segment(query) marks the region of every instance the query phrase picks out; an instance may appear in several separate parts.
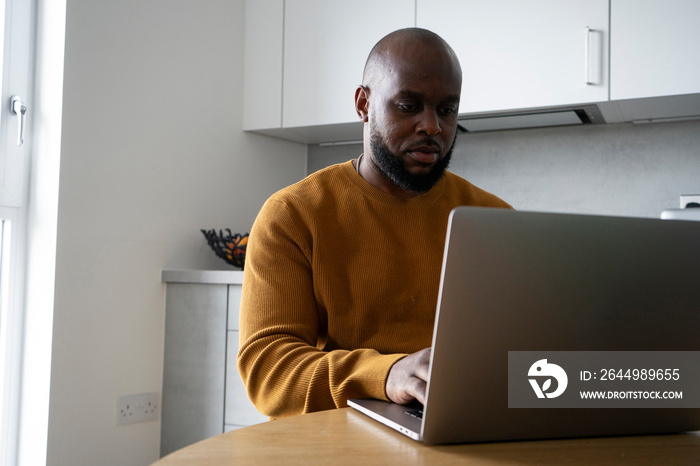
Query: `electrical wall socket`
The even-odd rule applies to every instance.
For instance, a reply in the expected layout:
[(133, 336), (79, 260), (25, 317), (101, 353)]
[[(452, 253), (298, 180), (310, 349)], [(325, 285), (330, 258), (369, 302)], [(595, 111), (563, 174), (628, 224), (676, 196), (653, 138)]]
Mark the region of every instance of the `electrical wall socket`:
[(120, 397), (117, 402), (117, 425), (121, 425), (147, 421), (156, 420), (159, 418), (159, 393), (146, 393), (148, 394), (128, 395)]
[[(700, 204), (700, 194), (696, 194), (698, 195), (681, 195), (680, 198), (680, 208), (686, 208), (689, 204), (693, 203), (694, 204)], [(698, 206), (694, 206), (692, 207), (696, 207)]]

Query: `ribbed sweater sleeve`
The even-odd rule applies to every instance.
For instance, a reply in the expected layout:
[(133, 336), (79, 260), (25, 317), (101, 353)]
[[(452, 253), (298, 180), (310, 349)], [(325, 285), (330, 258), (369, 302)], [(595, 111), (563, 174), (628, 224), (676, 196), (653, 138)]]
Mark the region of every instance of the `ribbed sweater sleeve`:
[(326, 169), (272, 196), (262, 208), (251, 230), (247, 253), (240, 316), (240, 348), (237, 363), (250, 399), (262, 413), (275, 418), (345, 406), (348, 398), (386, 398), (385, 381), (391, 366), (405, 355), (430, 346), (448, 214), (456, 205), (483, 205), (509, 207), (506, 203), (450, 174), (428, 193), (409, 200), (394, 198), (374, 189), (355, 173), (350, 162)]

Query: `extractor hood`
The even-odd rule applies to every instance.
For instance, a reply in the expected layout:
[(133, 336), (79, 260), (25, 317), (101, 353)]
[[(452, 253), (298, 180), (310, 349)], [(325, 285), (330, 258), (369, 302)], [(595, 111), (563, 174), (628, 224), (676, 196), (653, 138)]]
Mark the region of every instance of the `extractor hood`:
[(467, 132), (475, 132), (530, 128), (605, 123), (602, 113), (597, 105), (586, 105), (577, 107), (552, 109), (530, 110), (521, 112), (495, 113), (484, 115), (462, 116), (458, 120), (461, 130)]
[(614, 123), (646, 123), (696, 120), (700, 119), (700, 94), (687, 94), (601, 102), (559, 107), (499, 111), (495, 112), (466, 114), (461, 115), (458, 120), (461, 131), (474, 132), (543, 127)]

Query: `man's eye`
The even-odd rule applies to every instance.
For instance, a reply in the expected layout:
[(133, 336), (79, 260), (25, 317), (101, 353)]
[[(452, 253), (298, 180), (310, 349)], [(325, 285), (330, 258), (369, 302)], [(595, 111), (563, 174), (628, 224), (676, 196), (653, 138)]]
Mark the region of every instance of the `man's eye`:
[(408, 103), (399, 103), (398, 106), (402, 111), (407, 112), (413, 112), (417, 110), (418, 106), (414, 104)]
[(455, 113), (458, 110), (454, 107), (444, 107), (440, 109), (440, 112), (445, 116), (449, 116)]

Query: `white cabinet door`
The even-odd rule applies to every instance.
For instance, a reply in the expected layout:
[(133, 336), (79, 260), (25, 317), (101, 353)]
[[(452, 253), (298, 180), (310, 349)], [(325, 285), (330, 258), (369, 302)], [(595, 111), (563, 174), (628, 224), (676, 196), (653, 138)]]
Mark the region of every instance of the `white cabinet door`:
[(417, 0), (417, 26), (433, 30), (447, 40), (459, 56), (463, 71), (462, 101), (459, 113), (473, 113), (608, 101), (608, 0)]
[(354, 93), (361, 81), (365, 60), (372, 46), (382, 37), (393, 30), (413, 26), (415, 22), (415, 0), (357, 0), (351, 1), (331, 0), (286, 0), (285, 5), (283, 91), (282, 125), (287, 128), (354, 122), (359, 121), (354, 108)]
[(700, 17), (700, 0), (611, 0), (611, 99), (616, 100), (674, 95), (700, 93), (700, 61), (697, 56), (700, 45), (700, 28), (698, 24)]

